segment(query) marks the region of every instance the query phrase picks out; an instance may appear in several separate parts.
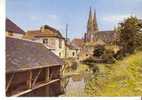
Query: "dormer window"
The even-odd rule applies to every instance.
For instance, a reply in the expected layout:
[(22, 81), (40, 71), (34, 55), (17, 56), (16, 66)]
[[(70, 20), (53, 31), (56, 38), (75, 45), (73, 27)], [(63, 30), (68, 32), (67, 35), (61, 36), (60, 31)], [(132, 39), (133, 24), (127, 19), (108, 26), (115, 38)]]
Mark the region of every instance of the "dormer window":
[(43, 39), (43, 44), (48, 44), (48, 39)]
[(72, 56), (74, 57), (75, 56), (75, 52), (72, 52)]

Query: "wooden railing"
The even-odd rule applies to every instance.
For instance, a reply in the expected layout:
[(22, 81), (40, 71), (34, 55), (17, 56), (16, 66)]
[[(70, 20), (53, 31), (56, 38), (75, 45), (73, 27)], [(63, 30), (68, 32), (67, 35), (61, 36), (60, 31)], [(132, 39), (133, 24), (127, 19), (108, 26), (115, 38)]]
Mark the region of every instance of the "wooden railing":
[[(22, 87), (20, 85), (19, 89), (15, 90), (11, 90), (10, 96), (21, 96), (28, 93), (40, 88), (44, 86), (46, 86), (58, 81), (60, 81), (60, 77), (62, 76), (58, 75), (55, 75), (58, 73), (51, 73), (50, 75), (48, 71), (45, 76), (46, 76), (45, 79), (46, 80), (38, 81), (39, 76), (41, 72), (41, 70), (39, 70), (39, 71), (35, 77), (34, 78), (33, 80), (32, 77), (32, 71), (29, 71), (27, 72), (29, 77), (28, 76), (27, 82), (25, 82), (26, 85), (25, 86), (27, 87), (22, 90), (18, 90)], [(8, 93), (8, 88), (7, 91)], [(9, 85), (8, 87), (10, 87)]]

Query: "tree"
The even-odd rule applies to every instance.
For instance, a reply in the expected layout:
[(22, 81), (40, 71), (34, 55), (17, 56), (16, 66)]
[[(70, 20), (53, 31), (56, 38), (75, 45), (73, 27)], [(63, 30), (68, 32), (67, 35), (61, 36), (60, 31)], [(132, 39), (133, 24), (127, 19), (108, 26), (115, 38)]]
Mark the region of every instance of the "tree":
[(102, 56), (104, 54), (105, 48), (103, 45), (96, 45), (93, 52), (93, 56), (98, 57)]
[(136, 33), (135, 38), (135, 44), (136, 48), (142, 48), (142, 20), (139, 20), (139, 24), (138, 24), (140, 28), (140, 31)]
[(130, 17), (125, 20), (123, 21), (125, 22), (120, 23), (117, 29), (117, 31), (119, 34), (119, 45), (124, 49), (122, 49), (124, 54), (129, 53), (133, 53), (136, 47), (135, 41), (136, 39), (136, 35), (140, 30), (141, 29), (139, 24), (139, 20), (135, 17), (131, 17), (133, 16)]

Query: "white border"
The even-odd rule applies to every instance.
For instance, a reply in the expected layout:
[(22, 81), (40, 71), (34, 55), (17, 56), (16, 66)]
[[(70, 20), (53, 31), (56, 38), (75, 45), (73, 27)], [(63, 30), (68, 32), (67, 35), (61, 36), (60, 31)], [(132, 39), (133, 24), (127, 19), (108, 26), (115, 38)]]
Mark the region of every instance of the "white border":
[[(5, 0), (0, 0), (0, 100), (7, 100), (5, 99), (13, 100), (17, 99), (24, 100), (28, 100), (26, 99), (33, 100), (42, 100), (40, 99), (44, 100), (42, 99), (47, 100), (51, 99), (54, 100), (58, 100), (56, 99), (61, 100), (63, 99), (68, 100), (74, 100), (72, 99), (77, 100), (141, 100), (141, 97), (51, 97), (53, 98), (49, 97), (42, 97), (34, 98), (36, 97), (29, 98), (25, 97), (27, 98), (8, 97), (10, 98), (6, 97), (5, 96), (5, 4), (6, 4)], [(14, 3), (14, 0), (13, 1)]]
[(0, 94), (1, 100), (3, 100), (5, 97), (5, 23), (4, 25), (5, 21), (5, 0), (0, 0)]

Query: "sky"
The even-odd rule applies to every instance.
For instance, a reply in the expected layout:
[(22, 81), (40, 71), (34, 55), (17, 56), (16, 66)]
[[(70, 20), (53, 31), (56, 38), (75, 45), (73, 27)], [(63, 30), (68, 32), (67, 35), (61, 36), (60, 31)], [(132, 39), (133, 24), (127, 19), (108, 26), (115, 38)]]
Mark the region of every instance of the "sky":
[(113, 30), (118, 24), (120, 22), (127, 18), (127, 17), (132, 15), (142, 19), (142, 0), (6, 0), (6, 16), (19, 26), (25, 31), (39, 29), (41, 26), (46, 24), (51, 26), (57, 29), (62, 32), (62, 33), (65, 37), (65, 27), (67, 23), (69, 26), (68, 34), (69, 38), (73, 39), (74, 38), (79, 38), (83, 37), (83, 36), (86, 31), (87, 21), (88, 20), (90, 5), (92, 8), (92, 13), (95, 9), (96, 10), (97, 20), (98, 26), (100, 31), (109, 30)]

